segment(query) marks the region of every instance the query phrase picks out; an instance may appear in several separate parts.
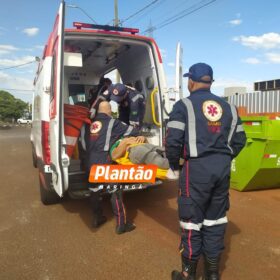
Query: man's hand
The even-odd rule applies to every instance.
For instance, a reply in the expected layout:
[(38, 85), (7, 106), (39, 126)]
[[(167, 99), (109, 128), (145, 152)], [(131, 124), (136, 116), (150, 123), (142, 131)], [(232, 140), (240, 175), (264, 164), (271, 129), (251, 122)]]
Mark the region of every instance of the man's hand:
[(136, 139), (136, 143), (138, 144), (145, 143), (146, 142), (146, 138), (143, 136), (137, 136)]

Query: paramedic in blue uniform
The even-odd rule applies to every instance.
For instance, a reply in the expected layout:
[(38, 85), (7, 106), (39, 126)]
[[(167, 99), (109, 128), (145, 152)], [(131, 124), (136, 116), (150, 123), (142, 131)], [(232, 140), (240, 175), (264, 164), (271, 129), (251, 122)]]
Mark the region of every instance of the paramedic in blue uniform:
[(119, 105), (119, 119), (127, 124), (135, 126), (140, 128), (142, 125), (145, 112), (145, 99), (144, 95), (139, 92), (135, 89), (129, 86), (122, 84), (119, 83), (112, 85), (108, 88), (110, 99), (118, 103)]
[[(89, 174), (91, 166), (95, 164), (112, 164), (112, 161), (109, 155), (109, 151), (111, 147), (116, 141), (122, 137), (131, 136), (138, 136), (139, 133), (137, 129), (111, 117), (111, 107), (109, 102), (104, 101), (99, 104), (98, 111), (89, 128), (86, 144), (87, 158), (87, 173)], [(112, 192), (111, 201), (113, 212), (117, 220), (116, 233), (120, 234), (135, 229), (135, 225), (127, 221), (126, 220), (126, 215), (122, 197), (122, 193), (120, 189)], [(106, 218), (103, 214), (101, 202), (100, 185), (88, 182), (91, 195), (90, 196), (91, 204), (93, 212), (93, 219), (92, 226), (95, 228), (106, 222)]]
[(181, 234), (180, 250), (182, 258), (182, 271), (172, 271), (172, 280), (186, 279), (191, 280), (195, 279), (197, 263), (201, 254), (204, 254), (205, 266), (205, 280), (219, 280), (219, 263), (221, 254), (224, 248), (224, 237), (227, 221), (226, 213), (229, 208), (229, 187), (231, 160), (239, 154), (246, 142), (246, 137), (239, 117), (236, 108), (211, 92), (210, 88), (213, 81), (213, 69), (205, 63), (197, 63), (190, 67), (189, 72), (183, 75), (188, 78), (188, 87), (190, 96), (179, 101), (174, 105), (167, 127), (166, 146), (167, 157), (175, 178), (179, 171), (179, 159), (183, 157), (185, 161), (179, 177), (179, 187), (178, 206)]

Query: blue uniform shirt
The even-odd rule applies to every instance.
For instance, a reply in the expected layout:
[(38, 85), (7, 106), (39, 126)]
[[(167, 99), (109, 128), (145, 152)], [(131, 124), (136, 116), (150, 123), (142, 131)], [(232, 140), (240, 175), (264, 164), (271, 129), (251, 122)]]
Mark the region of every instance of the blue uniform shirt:
[(236, 108), (225, 101), (221, 98), (213, 94), (208, 90), (199, 90), (192, 92), (190, 96), (179, 101), (175, 104), (170, 116), (167, 126), (166, 145), (166, 153), (171, 167), (175, 170), (179, 168), (179, 159), (183, 157), (186, 161), (190, 158), (204, 157), (202, 156), (215, 153), (231, 155), (231, 157), (236, 157), (246, 143), (246, 136), (239, 117)]

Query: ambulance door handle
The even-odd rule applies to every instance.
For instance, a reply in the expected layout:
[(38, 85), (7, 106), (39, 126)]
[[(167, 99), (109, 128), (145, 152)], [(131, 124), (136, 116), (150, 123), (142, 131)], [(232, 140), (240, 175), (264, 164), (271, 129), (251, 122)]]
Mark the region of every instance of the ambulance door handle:
[(155, 106), (154, 97), (157, 92), (158, 94), (158, 88), (156, 87), (151, 93), (151, 103), (152, 115), (153, 121), (157, 126), (161, 127), (161, 123), (157, 121), (156, 116), (155, 110)]

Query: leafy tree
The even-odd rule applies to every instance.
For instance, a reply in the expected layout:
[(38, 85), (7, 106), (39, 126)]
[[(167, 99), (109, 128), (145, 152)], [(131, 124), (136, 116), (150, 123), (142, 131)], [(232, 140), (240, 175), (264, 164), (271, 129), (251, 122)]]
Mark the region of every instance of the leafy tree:
[(7, 119), (17, 119), (23, 116), (24, 112), (29, 109), (28, 108), (28, 104), (21, 100), (16, 98), (11, 94), (9, 92), (3, 91), (0, 90), (0, 119), (4, 120)]

